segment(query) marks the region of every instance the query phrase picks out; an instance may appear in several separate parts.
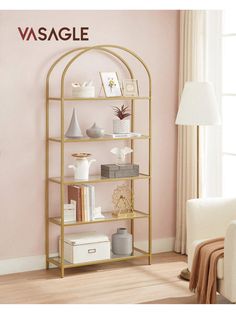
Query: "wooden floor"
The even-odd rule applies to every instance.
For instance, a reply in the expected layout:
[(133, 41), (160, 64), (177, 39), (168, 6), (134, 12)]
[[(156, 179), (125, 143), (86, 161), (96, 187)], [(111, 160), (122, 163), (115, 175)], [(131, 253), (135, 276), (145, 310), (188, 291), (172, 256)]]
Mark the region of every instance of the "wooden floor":
[(168, 298), (188, 297), (193, 295), (188, 289), (188, 283), (179, 279), (179, 273), (186, 265), (186, 257), (173, 253), (163, 253), (153, 256), (153, 265), (147, 265), (145, 258), (140, 260), (82, 267), (81, 268), (67, 269), (65, 273), (65, 278), (61, 279), (57, 269), (34, 271), (22, 273), (0, 276), (0, 303), (4, 304), (25, 303), (66, 303), (81, 303), (85, 304), (100, 303), (106, 304), (123, 303), (151, 303), (157, 300), (164, 300)]

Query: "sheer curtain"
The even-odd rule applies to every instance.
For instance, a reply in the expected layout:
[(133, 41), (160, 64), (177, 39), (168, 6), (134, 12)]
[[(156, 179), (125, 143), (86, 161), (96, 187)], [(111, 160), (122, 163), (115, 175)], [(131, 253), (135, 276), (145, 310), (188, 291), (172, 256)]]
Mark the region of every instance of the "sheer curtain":
[[(222, 131), (221, 126), (210, 126), (203, 128), (203, 142), (204, 148), (202, 174), (202, 197), (218, 197), (222, 196), (222, 142)], [(207, 40), (206, 51), (206, 76), (207, 80), (211, 81), (215, 87), (216, 95), (218, 104), (221, 108), (222, 80), (222, 11), (213, 10), (211, 11), (207, 11), (206, 26), (206, 36)]]
[[(190, 126), (178, 126), (178, 140), (177, 163), (177, 198), (176, 221), (176, 230), (175, 251), (182, 254), (186, 254), (186, 201), (189, 199), (198, 197), (197, 192), (197, 131), (196, 127)], [(206, 11), (180, 11), (180, 57), (179, 80), (179, 98), (181, 94), (186, 81), (198, 80), (200, 81), (205, 80), (206, 75), (205, 71), (206, 49)], [(200, 186), (200, 194), (201, 192), (201, 184)]]

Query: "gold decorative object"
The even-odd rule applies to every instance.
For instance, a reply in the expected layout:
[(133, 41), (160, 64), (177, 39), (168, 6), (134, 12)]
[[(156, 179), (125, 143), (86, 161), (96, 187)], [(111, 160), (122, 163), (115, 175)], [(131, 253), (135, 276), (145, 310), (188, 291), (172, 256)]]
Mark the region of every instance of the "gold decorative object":
[(72, 156), (76, 158), (86, 158), (91, 156), (91, 154), (89, 153), (82, 152), (80, 153), (73, 153)]
[(112, 200), (114, 208), (114, 211), (112, 215), (116, 217), (130, 217), (134, 216), (133, 201), (133, 195), (127, 184), (122, 184), (124, 185), (119, 185), (114, 191), (112, 196)]

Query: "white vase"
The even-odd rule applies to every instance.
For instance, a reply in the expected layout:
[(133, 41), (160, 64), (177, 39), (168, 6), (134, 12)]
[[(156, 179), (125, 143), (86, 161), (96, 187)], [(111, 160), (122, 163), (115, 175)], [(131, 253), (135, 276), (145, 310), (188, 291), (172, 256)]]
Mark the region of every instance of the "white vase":
[(73, 169), (74, 171), (74, 179), (77, 180), (88, 180), (89, 176), (89, 170), (92, 163), (96, 161), (95, 159), (88, 160), (85, 156), (84, 158), (76, 158), (76, 162), (75, 165), (69, 165), (68, 167)]
[(73, 108), (73, 112), (69, 127), (65, 134), (66, 137), (71, 138), (78, 138), (83, 137), (78, 121), (78, 120), (75, 108)]
[(130, 133), (130, 120), (128, 119), (121, 119), (123, 120), (118, 119), (114, 119), (113, 122), (113, 133), (118, 134)]

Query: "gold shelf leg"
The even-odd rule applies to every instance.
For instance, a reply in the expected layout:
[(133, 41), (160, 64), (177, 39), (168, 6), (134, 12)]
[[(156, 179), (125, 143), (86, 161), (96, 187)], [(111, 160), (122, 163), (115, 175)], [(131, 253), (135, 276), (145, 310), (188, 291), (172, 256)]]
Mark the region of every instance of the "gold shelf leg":
[(45, 263), (46, 269), (49, 269), (49, 261), (48, 263), (49, 255), (49, 219), (48, 221), (49, 215), (49, 165), (49, 83), (47, 79), (46, 84), (46, 145), (45, 150), (46, 156), (45, 179), (46, 179), (45, 190)]
[(64, 278), (64, 266), (65, 265), (61, 264), (61, 269), (60, 270), (61, 274), (61, 278)]
[[(152, 257), (152, 185), (151, 178), (149, 178), (148, 183), (149, 189), (148, 193), (149, 213), (148, 226), (149, 224), (149, 236), (148, 234), (149, 242), (149, 249), (148, 247), (149, 254), (148, 261), (149, 265), (151, 265)], [(152, 142), (151, 144), (152, 133), (151, 120), (152, 116), (151, 107), (151, 80), (150, 78), (149, 94), (150, 97), (149, 102), (149, 137), (150, 135), (149, 142), (149, 176), (151, 176), (152, 172)]]
[(61, 220), (61, 247), (61, 278), (65, 277), (64, 276), (64, 233), (65, 229), (64, 224), (64, 187), (65, 189), (64, 180), (64, 147), (65, 143), (64, 132), (64, 76), (62, 76), (61, 85), (61, 175), (60, 194), (60, 200)]
[[(132, 100), (131, 103), (131, 131), (134, 132), (134, 100)], [(134, 221), (132, 218), (131, 223), (131, 229), (132, 239), (132, 243), (133, 253), (134, 251)], [(133, 205), (132, 203), (133, 208), (135, 208), (134, 189), (134, 183), (132, 179), (131, 184), (131, 191), (132, 197), (131, 195), (133, 202), (132, 200)], [(133, 153), (131, 155), (131, 163), (135, 162), (134, 161), (134, 142), (135, 141), (131, 140), (131, 149), (133, 149)], [(132, 79), (133, 78), (133, 74), (131, 74)]]

